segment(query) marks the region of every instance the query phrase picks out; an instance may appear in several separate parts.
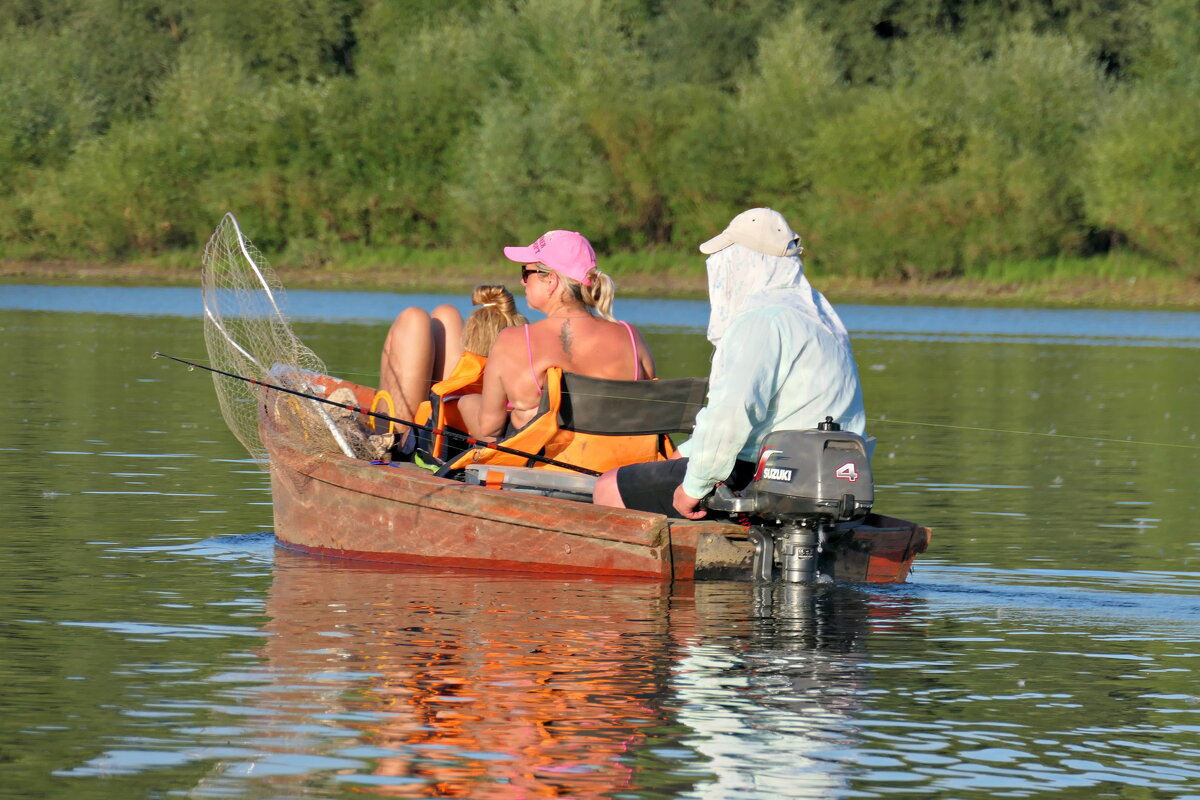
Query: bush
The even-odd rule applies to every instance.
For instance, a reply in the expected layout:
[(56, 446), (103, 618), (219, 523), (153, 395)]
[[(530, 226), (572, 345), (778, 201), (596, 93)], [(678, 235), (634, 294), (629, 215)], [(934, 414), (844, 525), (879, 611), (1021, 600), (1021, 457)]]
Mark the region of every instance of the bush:
[(256, 132), (273, 121), (271, 112), (259, 101), (265, 92), (236, 58), (214, 45), (190, 45), (176, 71), (164, 85), (155, 117), (144, 121), (131, 120), (115, 124), (105, 137), (82, 144), (65, 167), (47, 174), (37, 187), (23, 194), (35, 229), (67, 251), (83, 251), (106, 257), (195, 245), (205, 237), (220, 213), (197, 202), (203, 179), (230, 167), (253, 168)]
[(1200, 10), (1191, 0), (1168, 0), (1160, 4), (1154, 23), (1156, 48), (1146, 53), (1142, 82), (1121, 89), (1086, 149), (1088, 211), (1096, 225), (1125, 238), (1140, 251), (1187, 270), (1191, 275), (1200, 275), (1200, 205), (1196, 201), (1196, 186), (1200, 168)]
[(317, 133), (329, 149), (329, 163), (320, 177), (331, 193), (331, 212), (338, 221), (339, 238), (352, 238), (369, 243), (397, 243), (429, 245), (449, 240), (442, 227), (448, 223), (448, 184), (456, 140), (478, 124), (478, 106), (487, 91), (487, 77), (480, 67), (481, 32), (452, 18), (434, 27), (377, 35), (354, 80), (341, 81), (331, 95), (325, 115), (316, 122)]
[(637, 3), (603, 4), (582, 0), (533, 0), (512, 13), (498, 12), (486, 25), (492, 36), (486, 51), (486, 73), (498, 76), (492, 92), (482, 103), (480, 125), (461, 141), (460, 162), (452, 187), (457, 225), (477, 240), (495, 241), (500, 236), (528, 239), (552, 227), (582, 230), (600, 247), (636, 246), (665, 237), (667, 205), (657, 155), (682, 110), (667, 88), (654, 86), (650, 62), (629, 33), (639, 25)]
[(1197, 202), (1197, 177), (1200, 173), (1200, 93), (1191, 86), (1177, 85), (1142, 87), (1136, 92), (1123, 92), (1093, 138), (1088, 153), (1087, 210), (1098, 225), (1120, 234), (1139, 250), (1200, 276), (1200, 206)]
[(959, 274), (976, 270), (998, 258), (1037, 258), (1057, 252), (1078, 252), (1081, 246), (1082, 192), (1078, 176), (1080, 141), (1095, 117), (1103, 91), (1099, 72), (1076, 46), (1060, 37), (1017, 33), (987, 58), (967, 46), (923, 43), (920, 62), (905, 71), (891, 87), (848, 89), (849, 109), (816, 120), (812, 142), (811, 195), (804, 204), (816, 250), (840, 269), (867, 276)]

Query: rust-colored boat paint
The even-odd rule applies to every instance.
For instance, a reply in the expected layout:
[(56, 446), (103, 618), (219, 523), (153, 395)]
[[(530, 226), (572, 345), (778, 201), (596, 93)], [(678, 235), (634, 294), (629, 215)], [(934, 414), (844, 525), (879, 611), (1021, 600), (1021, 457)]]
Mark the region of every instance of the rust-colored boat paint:
[(863, 583), (902, 583), (907, 580), (913, 560), (917, 554), (926, 552), (932, 537), (932, 532), (929, 528), (887, 516), (873, 514), (868, 516), (866, 524), (856, 527), (854, 535), (856, 539), (872, 541), (872, 549)]
[[(685, 581), (701, 578), (747, 579), (754, 551), (742, 527), (722, 521), (677, 521), (661, 515), (469, 485), (436, 476), (411, 464), (379, 465), (350, 458), (333, 451), (312, 452), (302, 425), (291, 416), (296, 403), (275, 403), (268, 395), (260, 405), (261, 437), (270, 455), (276, 539), (280, 546), (318, 555), (375, 562), (549, 574), (609, 576)], [(822, 553), (821, 571), (842, 582), (904, 583), (914, 557), (927, 548), (930, 530), (905, 521), (873, 514), (838, 537), (852, 546)], [(353, 389), (358, 406), (370, 409), (375, 390), (321, 375), (328, 394), (341, 387)]]

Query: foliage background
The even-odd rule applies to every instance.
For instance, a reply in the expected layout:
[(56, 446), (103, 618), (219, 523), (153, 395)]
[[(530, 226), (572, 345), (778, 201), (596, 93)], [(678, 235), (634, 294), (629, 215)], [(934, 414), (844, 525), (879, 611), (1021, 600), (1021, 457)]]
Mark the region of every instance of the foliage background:
[(998, 264), (1040, 264), (1120, 253), (1182, 275), (1199, 276), (1200, 218), (1200, 6), (1189, 0), (695, 0), (244, 0), (0, 0), (0, 256), (120, 259), (198, 249), (225, 210), (233, 210), (259, 245), (297, 264), (320, 267), (349, 253), (395, 248), (470, 251), (530, 239), (551, 226), (583, 230), (603, 253), (690, 250), (745, 206), (770, 205), (787, 215), (825, 271), (869, 279), (985, 275)]

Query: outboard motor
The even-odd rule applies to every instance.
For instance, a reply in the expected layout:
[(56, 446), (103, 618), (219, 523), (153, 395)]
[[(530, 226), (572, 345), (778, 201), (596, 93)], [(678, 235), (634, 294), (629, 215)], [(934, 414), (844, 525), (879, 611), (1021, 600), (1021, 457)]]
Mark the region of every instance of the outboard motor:
[(810, 582), (816, 579), (821, 544), (829, 537), (835, 524), (863, 518), (873, 505), (873, 480), (866, 438), (858, 434), (842, 430), (829, 416), (813, 430), (775, 431), (764, 439), (754, 480), (738, 497), (721, 484), (705, 502), (710, 509), (749, 516), (753, 523), (748, 534), (755, 545), (754, 580), (771, 581), (778, 577), (789, 583)]

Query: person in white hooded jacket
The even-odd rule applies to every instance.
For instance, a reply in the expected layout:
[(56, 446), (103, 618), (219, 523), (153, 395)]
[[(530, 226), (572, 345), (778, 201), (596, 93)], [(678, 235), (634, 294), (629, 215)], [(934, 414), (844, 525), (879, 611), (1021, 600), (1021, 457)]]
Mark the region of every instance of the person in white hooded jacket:
[(697, 416), (693, 437), (680, 447), (680, 459), (636, 464), (609, 471), (599, 478), (594, 493), (594, 503), (664, 513), (671, 517), (697, 519), (706, 515), (700, 501), (720, 482), (737, 491), (753, 480), (763, 439), (774, 430), (811, 429), (830, 415), (844, 430), (865, 433), (865, 417), (860, 383), (847, 331), (830, 303), (808, 283), (801, 259), (800, 239), (780, 213), (768, 208), (754, 208), (737, 215), (723, 232), (699, 246), (707, 258), (710, 311), (708, 338), (715, 346), (706, 407)]

